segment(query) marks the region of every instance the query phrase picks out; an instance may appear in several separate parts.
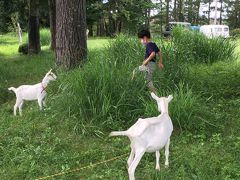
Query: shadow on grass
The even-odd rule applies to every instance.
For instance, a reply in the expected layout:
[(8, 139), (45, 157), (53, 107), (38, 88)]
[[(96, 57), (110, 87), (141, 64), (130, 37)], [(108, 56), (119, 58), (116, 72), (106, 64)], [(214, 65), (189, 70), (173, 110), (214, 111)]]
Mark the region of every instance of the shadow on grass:
[(0, 45), (4, 45), (2, 46), (7, 45), (15, 45), (19, 42), (12, 41), (12, 42), (1, 41), (0, 39)]
[(53, 53), (52, 51), (47, 49), (43, 49), (39, 54), (33, 55), (31, 56), (16, 52), (15, 53), (10, 55), (4, 54), (0, 52), (0, 61), (3, 60), (7, 61), (9, 60), (18, 61), (23, 60), (27, 60), (25, 59), (29, 60), (37, 58), (52, 57), (53, 57)]

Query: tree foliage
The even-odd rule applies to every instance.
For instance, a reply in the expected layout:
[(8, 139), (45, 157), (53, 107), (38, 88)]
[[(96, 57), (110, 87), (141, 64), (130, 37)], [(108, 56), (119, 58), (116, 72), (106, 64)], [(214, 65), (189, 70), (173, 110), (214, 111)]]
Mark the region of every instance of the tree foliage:
[[(121, 32), (134, 33), (140, 29), (144, 28), (148, 28), (153, 25), (157, 32), (161, 32), (162, 28), (170, 21), (187, 21), (194, 25), (208, 24), (210, 20), (208, 13), (204, 16), (200, 16), (200, 5), (203, 3), (209, 5), (214, 1), (212, 0), (154, 0), (154, 4), (152, 0), (87, 0), (86, 4), (87, 12), (87, 26), (90, 36), (113, 36)], [(14, 31), (14, 26), (12, 20), (13, 19), (17, 20), (20, 24), (23, 30), (27, 31), (28, 18), (29, 4), (29, 0), (0, 0), (0, 32)], [(240, 26), (240, 0), (219, 0), (222, 4), (226, 4), (225, 9), (227, 13), (227, 19), (221, 18), (221, 22), (230, 26), (230, 28), (236, 28)], [(39, 21), (41, 27), (50, 27), (48, 0), (41, 0), (39, 6)], [(154, 9), (159, 13), (150, 16), (150, 10)]]

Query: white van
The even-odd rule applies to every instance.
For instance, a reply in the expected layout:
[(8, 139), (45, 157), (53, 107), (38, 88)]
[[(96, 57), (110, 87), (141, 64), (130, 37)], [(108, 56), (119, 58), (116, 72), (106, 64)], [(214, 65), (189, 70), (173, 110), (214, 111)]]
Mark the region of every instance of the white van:
[(227, 38), (229, 37), (229, 27), (226, 25), (204, 25), (200, 27), (200, 32), (201, 32), (205, 35), (210, 38), (218, 37), (222, 37)]

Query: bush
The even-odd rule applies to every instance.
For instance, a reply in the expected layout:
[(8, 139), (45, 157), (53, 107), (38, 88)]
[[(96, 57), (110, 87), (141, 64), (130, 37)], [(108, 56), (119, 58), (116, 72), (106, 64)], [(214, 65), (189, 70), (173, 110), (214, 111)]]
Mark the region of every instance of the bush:
[(21, 44), (18, 49), (18, 52), (24, 54), (28, 54), (28, 43), (23, 43), (25, 44)]
[(236, 45), (228, 39), (220, 38), (216, 38), (210, 39), (208, 38), (204, 35), (203, 34), (196, 31), (191, 31), (183, 29), (176, 27), (173, 31), (173, 41), (174, 47), (176, 51), (176, 56), (178, 57), (179, 61), (182, 61), (190, 63), (211, 63), (216, 62), (222, 60), (228, 60), (233, 59), (234, 55), (234, 52)]

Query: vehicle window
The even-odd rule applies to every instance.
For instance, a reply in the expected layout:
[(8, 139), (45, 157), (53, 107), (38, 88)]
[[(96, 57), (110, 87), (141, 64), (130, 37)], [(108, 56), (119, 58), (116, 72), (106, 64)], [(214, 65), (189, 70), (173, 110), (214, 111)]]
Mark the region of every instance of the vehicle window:
[(228, 32), (228, 28), (226, 26), (224, 29), (225, 32)]
[(222, 32), (222, 28), (215, 28), (215, 31), (218, 32)]

